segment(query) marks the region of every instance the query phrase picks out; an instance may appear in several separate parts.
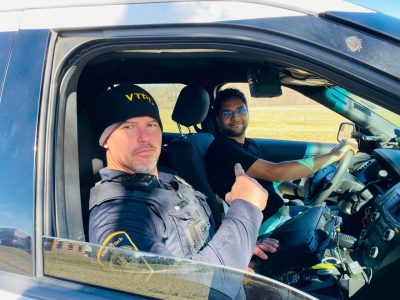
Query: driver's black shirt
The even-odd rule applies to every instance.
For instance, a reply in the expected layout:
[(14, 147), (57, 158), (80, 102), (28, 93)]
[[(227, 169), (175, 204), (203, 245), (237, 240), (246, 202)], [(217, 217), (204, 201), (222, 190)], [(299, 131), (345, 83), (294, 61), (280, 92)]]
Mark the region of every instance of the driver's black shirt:
[[(223, 199), (225, 198), (225, 194), (229, 192), (235, 180), (234, 167), (235, 163), (240, 163), (245, 171), (246, 172), (256, 160), (263, 157), (262, 151), (254, 140), (247, 138), (246, 137), (244, 145), (231, 138), (219, 134), (210, 146), (206, 155), (206, 163), (208, 178), (215, 192)], [(278, 211), (278, 210), (283, 204), (283, 200), (276, 192), (271, 182), (258, 179), (258, 182), (268, 191), (269, 195), (267, 206), (263, 213), (265, 220)]]

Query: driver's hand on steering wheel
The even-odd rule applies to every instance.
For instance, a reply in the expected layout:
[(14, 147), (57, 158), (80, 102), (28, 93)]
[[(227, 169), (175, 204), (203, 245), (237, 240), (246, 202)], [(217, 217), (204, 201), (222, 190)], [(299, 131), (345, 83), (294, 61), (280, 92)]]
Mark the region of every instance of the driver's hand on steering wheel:
[(343, 156), (343, 155), (349, 151), (352, 151), (354, 155), (358, 152), (358, 145), (357, 141), (353, 138), (349, 139), (344, 139), (339, 142), (332, 150), (331, 153), (335, 153), (338, 157), (339, 161)]

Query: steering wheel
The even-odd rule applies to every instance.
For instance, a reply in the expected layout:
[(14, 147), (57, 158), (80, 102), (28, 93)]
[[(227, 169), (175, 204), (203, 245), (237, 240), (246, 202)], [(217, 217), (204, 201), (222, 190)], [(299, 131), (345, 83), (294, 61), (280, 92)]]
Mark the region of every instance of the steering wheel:
[[(333, 191), (335, 191), (339, 185), (341, 181), (342, 177), (348, 168), (350, 164), (351, 160), (353, 156), (353, 152), (349, 149), (344, 155), (335, 169), (333, 173), (327, 174), (332, 178), (326, 181), (320, 191), (317, 191), (316, 194), (309, 197), (304, 197), (304, 204), (310, 206), (315, 206), (321, 203), (327, 199)], [(316, 173), (311, 180), (311, 182), (317, 175)], [(307, 188), (309, 189), (312, 187), (308, 186)], [(326, 178), (320, 178), (326, 180), (327, 176)]]

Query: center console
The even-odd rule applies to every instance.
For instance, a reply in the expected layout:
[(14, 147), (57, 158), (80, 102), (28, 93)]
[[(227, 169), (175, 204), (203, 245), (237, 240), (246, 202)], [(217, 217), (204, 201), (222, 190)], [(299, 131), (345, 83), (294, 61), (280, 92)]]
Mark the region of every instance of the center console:
[(377, 197), (371, 205), (367, 213), (365, 220), (365, 225), (361, 232), (358, 247), (358, 260), (364, 265), (374, 270), (378, 270), (386, 255), (399, 243), (400, 221), (400, 184), (399, 182), (382, 195)]
[(342, 220), (337, 211), (323, 205), (310, 208), (292, 218), (276, 229), (270, 236), (280, 241), (280, 245), (277, 252), (264, 261), (257, 259), (253, 262), (256, 273), (265, 275), (307, 292), (319, 298), (328, 298), (332, 295), (344, 295), (346, 299), (354, 294), (370, 280), (371, 274), (350, 256), (357, 244), (357, 239), (351, 236), (340, 233), (340, 227)]

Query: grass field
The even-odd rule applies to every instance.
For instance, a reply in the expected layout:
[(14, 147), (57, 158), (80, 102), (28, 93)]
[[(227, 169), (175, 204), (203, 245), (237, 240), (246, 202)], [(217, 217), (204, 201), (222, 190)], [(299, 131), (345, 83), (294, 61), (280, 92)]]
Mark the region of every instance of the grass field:
[[(272, 139), (293, 140), (299, 140), (317, 142), (336, 142), (337, 131), (340, 123), (348, 120), (339, 115), (323, 107), (314, 105), (305, 105), (301, 106), (295, 106), (275, 107), (263, 106), (250, 109), (250, 121), (247, 133), (248, 137), (268, 138)], [(171, 119), (171, 110), (167, 109), (160, 109), (160, 112), (165, 132), (178, 132), (177, 125)]]
[[(69, 280), (86, 283), (128, 292), (135, 294), (164, 299), (208, 299), (209, 287), (190, 280), (191, 274), (198, 271), (202, 271), (201, 274), (207, 276), (207, 270), (195, 270), (189, 266), (181, 266), (161, 264), (152, 264), (153, 272), (149, 272), (149, 269), (142, 263), (136, 263), (132, 262), (119, 265), (108, 263), (101, 265), (95, 259), (81, 255), (66, 254), (59, 252), (45, 251), (45, 274), (51, 276), (59, 278), (68, 278)], [(212, 279), (212, 273), (208, 276)]]
[(6, 246), (0, 245), (0, 270), (26, 275), (32, 275), (32, 256), (24, 250)]
[(288, 140), (298, 140), (316, 142), (336, 142), (337, 133), (340, 123), (348, 120), (341, 116), (325, 108), (318, 106), (287, 106), (283, 108), (275, 107), (262, 107), (254, 108), (250, 113), (250, 121), (246, 136), (264, 138)]

